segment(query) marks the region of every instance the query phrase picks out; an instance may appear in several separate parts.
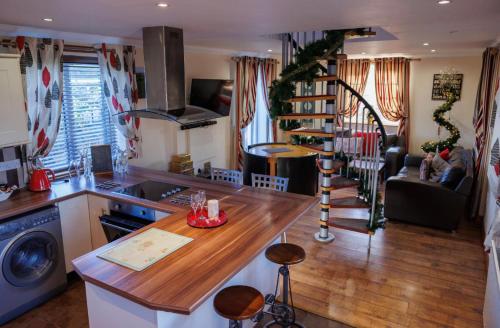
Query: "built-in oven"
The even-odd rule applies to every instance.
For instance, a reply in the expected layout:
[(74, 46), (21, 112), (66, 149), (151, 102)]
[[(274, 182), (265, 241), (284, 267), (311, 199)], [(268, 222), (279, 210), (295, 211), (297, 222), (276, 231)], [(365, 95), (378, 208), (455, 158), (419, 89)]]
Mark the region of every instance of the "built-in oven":
[(166, 217), (170, 215), (170, 213), (163, 212), (133, 204), (119, 202), (113, 201), (109, 202), (110, 213), (100, 216), (100, 221), (108, 242), (114, 241), (136, 230), (138, 230), (158, 220)]

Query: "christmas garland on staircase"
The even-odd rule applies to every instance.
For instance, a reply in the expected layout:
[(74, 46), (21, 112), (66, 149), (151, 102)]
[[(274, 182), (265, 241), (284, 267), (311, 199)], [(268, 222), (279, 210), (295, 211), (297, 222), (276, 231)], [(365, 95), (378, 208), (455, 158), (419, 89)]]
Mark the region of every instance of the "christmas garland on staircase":
[[(365, 29), (361, 28), (349, 30), (338, 30), (326, 31), (325, 38), (310, 43), (303, 48), (298, 50), (295, 57), (295, 61), (283, 69), (279, 79), (272, 82), (269, 95), (271, 106), (271, 118), (274, 119), (281, 115), (289, 114), (293, 112), (293, 105), (287, 101), (295, 96), (295, 82), (304, 81), (307, 83), (312, 83), (314, 78), (318, 77), (322, 67), (318, 61), (322, 60), (326, 60), (334, 56), (343, 45), (346, 33), (357, 33), (362, 34)], [(282, 120), (279, 127), (283, 130), (292, 130), (300, 127), (299, 121), (295, 120)]]

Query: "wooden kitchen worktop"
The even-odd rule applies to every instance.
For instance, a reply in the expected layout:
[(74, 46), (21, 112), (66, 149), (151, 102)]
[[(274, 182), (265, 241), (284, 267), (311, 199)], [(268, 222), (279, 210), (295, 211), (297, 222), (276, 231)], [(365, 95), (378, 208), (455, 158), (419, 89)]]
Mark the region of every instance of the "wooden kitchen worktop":
[[(109, 175), (100, 175), (87, 180), (82, 177), (80, 179), (74, 178), (52, 182), (52, 190), (41, 192), (33, 192), (23, 189), (13, 195), (7, 200), (0, 203), (0, 221), (4, 219), (49, 205), (86, 193), (117, 200), (121, 200), (142, 205), (164, 211), (178, 211), (178, 207), (167, 204), (148, 201), (113, 193), (113, 191), (121, 188), (148, 180), (166, 180), (180, 184), (187, 183), (191, 186), (201, 188), (206, 186), (206, 182), (197, 178), (158, 171), (131, 167), (130, 173), (124, 177), (120, 177)], [(96, 184), (112, 180), (122, 185), (112, 190), (107, 190), (96, 188)], [(230, 192), (241, 189), (241, 186), (227, 184), (223, 185), (217, 184), (215, 188), (222, 190), (226, 192)]]
[[(195, 239), (190, 243), (141, 272), (137, 272), (96, 257), (101, 253), (123, 240), (119, 240), (104, 246), (73, 261), (74, 268), (84, 280), (152, 309), (187, 314), (193, 311), (227, 281), (238, 272), (275, 240), (306, 211), (318, 201), (314, 198), (302, 195), (259, 190), (245, 186), (216, 183), (203, 179), (143, 169), (131, 168), (131, 173), (124, 178), (101, 177), (89, 182), (74, 179), (66, 183), (55, 183), (51, 191), (42, 193), (21, 192), (7, 201), (0, 204), (0, 219), (70, 198), (85, 193), (95, 194), (99, 196), (143, 205), (173, 214), (125, 237), (128, 238), (149, 228), (154, 227)], [(168, 201), (152, 202), (117, 194), (111, 191), (97, 189), (94, 184), (112, 179), (126, 186), (148, 180), (163, 181), (188, 186), (187, 194), (202, 189), (206, 191), (208, 199), (215, 198), (220, 199), (220, 206), (228, 214), (228, 223), (215, 229), (197, 229), (186, 225), (186, 215), (189, 210), (187, 206), (173, 206)], [(263, 279), (274, 279), (272, 276)]]

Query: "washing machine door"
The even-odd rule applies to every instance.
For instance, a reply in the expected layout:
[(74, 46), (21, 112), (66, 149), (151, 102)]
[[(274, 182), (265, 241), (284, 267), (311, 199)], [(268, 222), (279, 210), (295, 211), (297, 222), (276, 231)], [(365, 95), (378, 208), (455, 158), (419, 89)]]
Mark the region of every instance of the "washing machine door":
[(50, 234), (43, 231), (32, 231), (20, 236), (11, 243), (3, 258), (2, 265), (2, 270), (5, 280), (16, 287), (27, 287), (35, 285), (48, 277), (57, 266), (58, 252), (57, 240)]

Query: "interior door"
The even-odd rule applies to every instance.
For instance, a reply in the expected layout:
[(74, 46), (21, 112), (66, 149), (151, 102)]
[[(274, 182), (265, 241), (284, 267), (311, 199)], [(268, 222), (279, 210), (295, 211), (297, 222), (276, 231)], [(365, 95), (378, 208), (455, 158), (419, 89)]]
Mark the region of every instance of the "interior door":
[(41, 231), (33, 231), (25, 234), (16, 239), (7, 250), (2, 262), (2, 270), (5, 280), (16, 287), (27, 287), (35, 285), (44, 280), (53, 272), (57, 265), (58, 253), (58, 247), (57, 242), (51, 234)]

